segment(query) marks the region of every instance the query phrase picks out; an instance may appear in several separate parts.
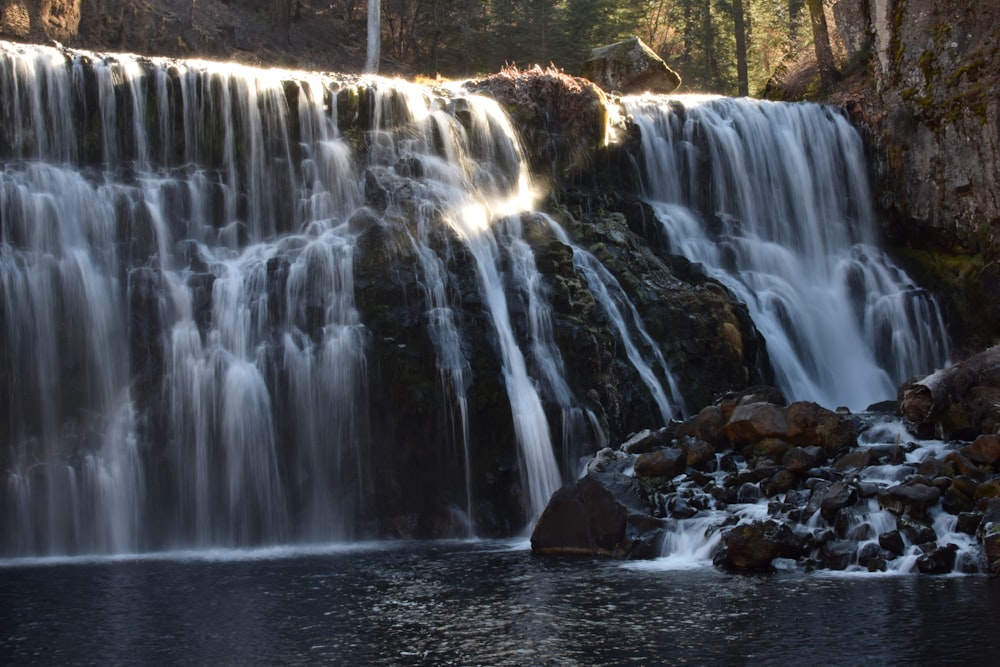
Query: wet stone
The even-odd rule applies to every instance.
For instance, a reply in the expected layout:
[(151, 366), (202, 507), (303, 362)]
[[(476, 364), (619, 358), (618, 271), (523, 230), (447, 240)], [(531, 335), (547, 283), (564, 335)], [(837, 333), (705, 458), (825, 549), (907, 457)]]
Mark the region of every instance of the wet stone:
[(956, 525), (956, 531), (970, 535), (975, 535), (978, 528), (982, 520), (982, 514), (975, 512), (962, 512), (958, 514)]
[(901, 534), (898, 530), (894, 530), (881, 534), (878, 538), (879, 546), (894, 557), (898, 557), (902, 555), (905, 548), (905, 544)]
[(941, 491), (937, 487), (920, 484), (897, 485), (878, 495), (878, 501), (881, 507), (897, 514), (909, 514), (915, 516), (923, 516), (926, 510), (937, 502), (941, 496)]
[(842, 482), (834, 482), (827, 490), (820, 504), (820, 508), (823, 516), (827, 521), (831, 521), (840, 510), (846, 506), (854, 504), (857, 500), (857, 491), (852, 487), (847, 485)]
[(844, 570), (854, 563), (857, 555), (857, 543), (851, 540), (832, 540), (825, 543), (820, 550), (819, 557), (821, 564), (828, 569), (835, 570)]
[(932, 527), (907, 515), (904, 515), (898, 519), (899, 530), (911, 544), (919, 545), (929, 543), (934, 543), (937, 539), (937, 535)]
[(851, 470), (864, 468), (869, 465), (872, 457), (870, 452), (866, 449), (856, 449), (838, 458), (833, 464), (833, 468), (839, 471)]
[(930, 551), (917, 558), (917, 567), (921, 573), (930, 574), (946, 574), (954, 571), (958, 546), (950, 543), (944, 546), (934, 548)]

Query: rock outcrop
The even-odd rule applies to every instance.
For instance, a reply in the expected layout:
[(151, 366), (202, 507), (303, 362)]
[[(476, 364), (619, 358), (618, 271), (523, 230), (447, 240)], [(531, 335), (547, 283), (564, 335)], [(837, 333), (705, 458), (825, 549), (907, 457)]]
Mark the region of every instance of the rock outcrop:
[(846, 92), (847, 106), (857, 122), (866, 127), (874, 141), (875, 167), (882, 208), (888, 215), (890, 234), (928, 286), (946, 295), (958, 345), (965, 349), (979, 349), (995, 342), (995, 333), (1000, 327), (1000, 192), (1000, 99), (995, 92), (1000, 84), (1000, 10), (996, 4), (959, 0), (840, 0), (835, 11), (838, 30), (851, 58), (869, 57), (869, 76), (860, 91)]
[(664, 94), (672, 92), (680, 86), (681, 78), (648, 46), (638, 36), (606, 46), (593, 49), (588, 60), (581, 65), (581, 76), (592, 81), (606, 91), (624, 94), (639, 94), (645, 92)]
[(42, 42), (48, 40), (66, 41), (76, 36), (81, 19), (81, 0), (0, 0), (0, 37), (11, 37)]

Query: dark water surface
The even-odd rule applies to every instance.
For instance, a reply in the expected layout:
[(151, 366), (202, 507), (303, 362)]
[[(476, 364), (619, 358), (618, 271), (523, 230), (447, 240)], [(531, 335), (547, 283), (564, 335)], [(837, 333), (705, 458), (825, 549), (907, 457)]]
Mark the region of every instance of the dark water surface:
[(721, 664), (802, 665), (1000, 664), (1000, 580), (979, 576), (843, 576), (792, 574), (738, 577), (708, 568), (669, 571), (587, 560), (533, 558), (523, 544), (438, 542), (364, 546), (347, 549), (198, 554), (106, 560), (7, 562), (0, 567), (0, 664), (166, 664), (525, 665)]

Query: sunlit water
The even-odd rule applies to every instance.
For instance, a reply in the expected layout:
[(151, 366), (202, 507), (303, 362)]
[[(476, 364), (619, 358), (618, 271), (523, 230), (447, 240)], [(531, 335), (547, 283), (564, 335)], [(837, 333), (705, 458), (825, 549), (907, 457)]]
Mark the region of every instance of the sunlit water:
[(794, 574), (737, 577), (708, 567), (694, 570), (638, 569), (614, 562), (532, 558), (524, 543), (442, 542), (363, 545), (347, 548), (194, 553), (112, 559), (5, 562), (0, 570), (0, 664), (133, 664), (566, 665), (683, 664), (824, 665), (988, 664), (1000, 654), (1000, 580), (979, 576), (895, 576), (880, 578)]

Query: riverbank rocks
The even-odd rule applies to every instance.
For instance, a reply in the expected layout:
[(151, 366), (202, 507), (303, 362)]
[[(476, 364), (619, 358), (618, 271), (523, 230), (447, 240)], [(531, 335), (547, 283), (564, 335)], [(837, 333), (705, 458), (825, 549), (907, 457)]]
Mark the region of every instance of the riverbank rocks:
[[(995, 468), (989, 437), (976, 442), (925, 443), (904, 438), (895, 411), (854, 414), (834, 412), (810, 403), (785, 404), (782, 395), (755, 388), (726, 396), (685, 422), (674, 422), (661, 430), (639, 432), (618, 449), (606, 449), (593, 459), (584, 478), (555, 494), (531, 540), (535, 553), (568, 553), (617, 558), (634, 558), (676, 555), (679, 544), (697, 545), (691, 552), (733, 572), (769, 571), (775, 568), (913, 572), (932, 573), (1000, 571), (1000, 475)], [(941, 521), (941, 513), (954, 516), (954, 521)]]
[(592, 81), (606, 91), (624, 94), (639, 94), (646, 92), (665, 94), (672, 92), (680, 86), (681, 78), (649, 47), (638, 36), (626, 40), (592, 50), (589, 58), (581, 65), (581, 72), (584, 77)]

